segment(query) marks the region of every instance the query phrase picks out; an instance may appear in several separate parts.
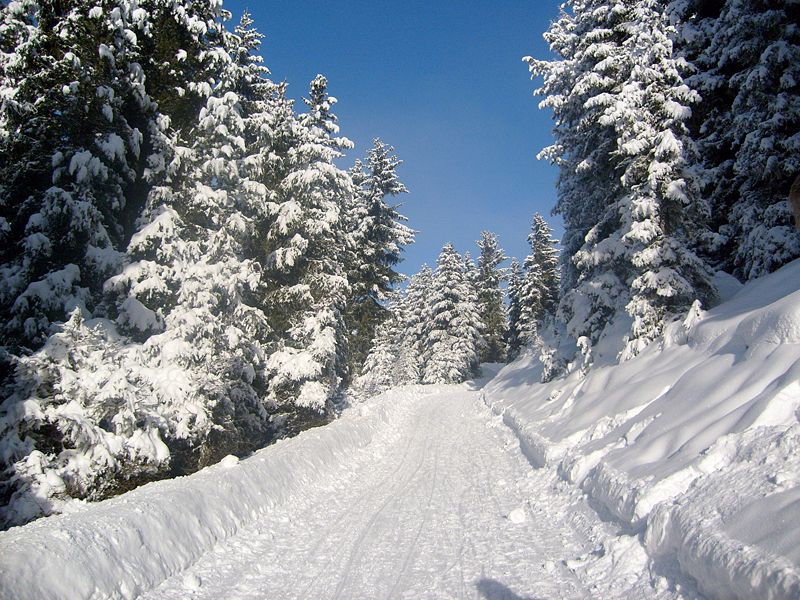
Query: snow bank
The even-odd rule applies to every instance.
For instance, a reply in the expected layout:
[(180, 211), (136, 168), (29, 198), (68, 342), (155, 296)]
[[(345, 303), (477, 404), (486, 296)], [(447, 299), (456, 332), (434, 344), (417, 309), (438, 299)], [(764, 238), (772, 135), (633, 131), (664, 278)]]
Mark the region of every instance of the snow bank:
[(193, 564), (205, 552), (253, 521), (269, 519), (270, 509), (289, 502), (309, 482), (357, 463), (360, 456), (374, 455), (389, 444), (412, 403), (391, 401), (409, 395), (418, 396), (432, 393), (436, 388), (418, 389), (412, 386), (388, 392), (379, 398), (345, 411), (341, 418), (327, 427), (309, 430), (292, 439), (283, 440), (240, 461), (230, 457), (191, 476), (149, 484), (124, 495), (94, 505), (88, 504), (77, 512), (50, 517), (0, 533), (0, 578), (0, 598), (26, 599), (133, 598)]
[(537, 383), (541, 367), (529, 356), (509, 365), (485, 389), (486, 400), (518, 434), (523, 451), (535, 467), (553, 466), (562, 478), (579, 486), (631, 532), (644, 532), (645, 544), (654, 566), (677, 563), (683, 572), (694, 578), (703, 594), (720, 598), (800, 598), (800, 315), (800, 261), (795, 261), (773, 274), (747, 284), (717, 308), (670, 326), (661, 344), (654, 344), (633, 360), (620, 364), (600, 364), (583, 376), (579, 371), (547, 384)]

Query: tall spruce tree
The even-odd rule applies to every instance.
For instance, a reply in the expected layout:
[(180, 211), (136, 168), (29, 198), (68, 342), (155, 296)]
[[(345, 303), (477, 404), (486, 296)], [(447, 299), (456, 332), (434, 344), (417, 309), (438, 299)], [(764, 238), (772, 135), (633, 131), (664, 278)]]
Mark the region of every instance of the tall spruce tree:
[(340, 149), (351, 145), (347, 139), (333, 137), (339, 130), (330, 108), (336, 100), (327, 94), (325, 77), (318, 76), (312, 83), (307, 104), (309, 111), (297, 118), (285, 108), (275, 126), (275, 135), (285, 153), (279, 157), (282, 178), (267, 206), (270, 218), (265, 240), (266, 263), (265, 298), (274, 338), (267, 364), (269, 408), (281, 414), (276, 422), (289, 433), (328, 418), (346, 372), (344, 308), (350, 290), (343, 265), (345, 234), (341, 218), (341, 208), (349, 203), (355, 193), (351, 178), (333, 163), (341, 154)]
[[(119, 0), (104, 9), (75, 2), (2, 6), (4, 22), (23, 7), (27, 12), (29, 46), (3, 65), (3, 86), (19, 79), (14, 70), (24, 68), (35, 74), (13, 91), (16, 104), (2, 122), (25, 136), (2, 137), (2, 152), (27, 154), (29, 161), (19, 165), (13, 186), (3, 188), (3, 203), (38, 258), (4, 262), (2, 291), (15, 301), (2, 307), (17, 366), (2, 407), (0, 435), (4, 465), (2, 493), (9, 502), (3, 516), (6, 523), (17, 523), (58, 508), (57, 497), (100, 497), (123, 481), (164, 472), (172, 457), (163, 439), (191, 437), (192, 432), (209, 432), (207, 406), (191, 395), (191, 385), (161, 361), (167, 346), (146, 343), (170, 327), (170, 310), (181, 301), (162, 277), (138, 279), (136, 249), (158, 237), (166, 243), (151, 250), (150, 272), (160, 276), (175, 253), (191, 253), (180, 211), (189, 210), (176, 200), (191, 183), (175, 178), (191, 175), (200, 163), (191, 160), (192, 148), (182, 146), (161, 101), (185, 115), (198, 113), (200, 99), (211, 94), (210, 71), (216, 67), (224, 12), (216, 2), (196, 2), (181, 12), (162, 6), (137, 7), (136, 3)], [(199, 80), (170, 79), (186, 94), (167, 94), (158, 84), (164, 49), (175, 48), (176, 40), (192, 41), (192, 72)], [(158, 295), (169, 301), (155, 312), (146, 305)], [(184, 352), (177, 344), (168, 346), (171, 359)], [(186, 168), (176, 168), (175, 156), (188, 159)], [(119, 277), (137, 285), (115, 287)], [(184, 96), (191, 110), (177, 110)], [(121, 335), (111, 320), (92, 317), (110, 317), (131, 340)], [(35, 405), (37, 410), (28, 415), (20, 408)], [(30, 122), (13, 125), (24, 114)], [(142, 346), (128, 342), (146, 340)]]
[(393, 288), (403, 277), (394, 269), (400, 261), (403, 247), (413, 242), (414, 232), (404, 224), (407, 219), (398, 212), (399, 205), (388, 204), (387, 200), (408, 192), (397, 176), (396, 169), (402, 162), (393, 154), (394, 149), (376, 138), (363, 165), (359, 160), (351, 171), (351, 175), (357, 187), (357, 192), (345, 217), (347, 230), (351, 233), (351, 250), (348, 262), (348, 279), (351, 284), (351, 296), (347, 311), (347, 328), (351, 332), (350, 341), (351, 359), (354, 365), (360, 365), (371, 342), (376, 327), (387, 315), (382, 303)]
[[(544, 86), (538, 91), (549, 96), (544, 104), (555, 108), (557, 143), (543, 154), (561, 167), (558, 211), (564, 216), (567, 229), (565, 240), (569, 263), (560, 311), (571, 335), (596, 342), (609, 322), (624, 310), (633, 320), (623, 358), (634, 355), (659, 335), (666, 320), (687, 309), (696, 298), (709, 303), (714, 299), (708, 266), (692, 251), (709, 210), (692, 185), (691, 168), (694, 155), (686, 124), (699, 97), (683, 82), (683, 63), (673, 55), (672, 28), (660, 2), (623, 0), (569, 2), (571, 12), (564, 12), (547, 36), (553, 48), (563, 59), (551, 62), (530, 60), (532, 73), (546, 76)], [(603, 198), (591, 191), (599, 188)]]
[(506, 359), (507, 352), (506, 343), (507, 317), (501, 284), (506, 278), (506, 270), (499, 267), (507, 258), (500, 246), (496, 235), (488, 231), (481, 231), (481, 239), (476, 242), (480, 252), (478, 257), (477, 272), (477, 294), (480, 317), (484, 326), (483, 333), (483, 347), (481, 353), (481, 362), (500, 362)]
[(796, 25), (796, 3), (785, 1), (744, 2), (737, 0), (712, 3), (696, 1), (671, 2), (671, 9), (684, 33), (679, 46), (696, 71), (688, 81), (704, 98), (694, 122), (694, 132), (702, 159), (703, 190), (712, 204), (713, 226), (708, 252), (718, 266), (745, 280), (763, 275), (800, 256), (800, 235), (792, 226), (792, 218), (786, 199), (791, 182), (800, 170), (795, 132), (800, 124), (800, 96), (798, 89), (800, 78), (800, 33)]

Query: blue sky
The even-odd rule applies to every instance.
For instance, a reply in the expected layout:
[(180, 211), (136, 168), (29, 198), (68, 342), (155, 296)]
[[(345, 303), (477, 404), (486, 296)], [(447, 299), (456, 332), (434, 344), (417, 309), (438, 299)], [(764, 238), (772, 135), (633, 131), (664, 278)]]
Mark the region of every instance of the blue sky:
[(478, 253), (474, 243), (483, 228), (497, 233), (507, 254), (522, 258), (528, 253), (526, 238), (534, 212), (542, 213), (561, 236), (561, 221), (549, 215), (555, 200), (555, 168), (534, 158), (538, 150), (550, 143), (550, 114), (537, 108), (538, 99), (531, 96), (535, 86), (521, 57), (527, 55), (545, 58), (550, 55), (542, 34), (558, 13), (558, 0), (393, 1), (225, 0), (225, 7), (238, 19), (244, 7), (250, 10), (258, 28), (265, 36), (262, 52), (275, 80), (287, 80), (290, 96), (298, 99), (305, 95), (309, 81), (319, 72), (329, 79), (329, 92), (339, 100), (335, 109), (343, 135), (355, 142), (356, 148), (348, 154), (345, 167), (367, 152), (375, 136), (394, 146), (403, 163), (398, 172), (410, 193), (402, 196), (402, 210), (417, 233), (417, 242), (406, 250), (400, 270), (410, 275), (425, 261), (433, 265), (442, 246), (450, 240), (460, 252)]

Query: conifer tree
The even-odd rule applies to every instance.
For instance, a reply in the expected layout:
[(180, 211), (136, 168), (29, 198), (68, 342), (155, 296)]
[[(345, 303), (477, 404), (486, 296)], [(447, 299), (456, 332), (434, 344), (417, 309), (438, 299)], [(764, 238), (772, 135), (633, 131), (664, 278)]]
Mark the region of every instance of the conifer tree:
[(360, 375), (354, 382), (353, 389), (357, 396), (368, 397), (374, 396), (394, 386), (412, 382), (406, 380), (406, 375), (400, 367), (398, 360), (403, 350), (401, 346), (405, 337), (403, 327), (405, 313), (402, 298), (398, 294), (392, 301), (387, 309), (388, 315), (376, 328), (374, 338)]
[(348, 330), (352, 332), (350, 342), (351, 359), (355, 365), (360, 364), (373, 336), (375, 328), (386, 316), (382, 303), (393, 288), (403, 278), (394, 268), (400, 261), (403, 247), (413, 242), (414, 232), (403, 223), (407, 220), (398, 211), (399, 205), (388, 204), (386, 200), (408, 192), (397, 176), (396, 169), (402, 163), (393, 153), (394, 149), (376, 138), (363, 165), (359, 160), (350, 172), (357, 189), (352, 205), (348, 207), (345, 226), (351, 235), (348, 279), (351, 284), (351, 296), (347, 312)]
[(423, 383), (454, 383), (461, 382), (476, 374), (479, 366), (479, 356), (480, 332), (483, 326), (480, 320), (477, 308), (477, 300), (467, 280), (463, 261), (451, 244), (447, 244), (439, 255), (430, 304), (429, 322), (426, 329), (426, 345), (423, 357), (424, 365)]
[(505, 270), (498, 267), (507, 259), (499, 244), (496, 235), (488, 231), (481, 231), (481, 239), (476, 242), (480, 252), (478, 259), (477, 295), (481, 320), (484, 325), (483, 335), (484, 343), (481, 355), (481, 362), (502, 362), (507, 356), (506, 341), (507, 318), (505, 305), (503, 299), (503, 292), (500, 285), (506, 278)]
[(154, 121), (152, 101), (142, 92), (144, 81), (138, 47), (130, 41), (128, 33), (135, 30), (145, 37), (132, 7), (125, 1), (114, 2), (117, 19), (79, 3), (14, 3), (0, 7), (0, 19), (15, 47), (3, 60), (0, 154), (0, 214), (3, 242), (0, 251), (0, 308), (4, 340), (13, 354), (39, 349), (58, 322), (64, 322), (75, 305), (102, 314), (102, 282), (119, 267), (132, 219), (142, 205), (133, 193), (144, 165), (143, 137)]
[(670, 9), (685, 33), (679, 40), (681, 49), (696, 71), (687, 81), (704, 97), (694, 121), (694, 134), (697, 139), (703, 168), (701, 181), (704, 193), (710, 198), (714, 220), (707, 251), (718, 266), (745, 280), (763, 275), (800, 256), (800, 235), (792, 228), (792, 216), (785, 199), (792, 181), (800, 169), (794, 133), (800, 124), (800, 95), (797, 90), (800, 79), (800, 37), (794, 16), (796, 8), (792, 2), (729, 0), (723, 3), (672, 2)]
[[(715, 298), (706, 264), (692, 251), (709, 210), (695, 190), (691, 176), (693, 149), (686, 123), (698, 98), (683, 81), (682, 62), (673, 55), (672, 29), (660, 3), (625, 0), (587, 1), (571, 2), (572, 12), (565, 12), (549, 33), (550, 46), (564, 58), (558, 62), (531, 61), (532, 72), (546, 76), (540, 92), (549, 95), (545, 104), (555, 107), (557, 143), (543, 154), (561, 166), (558, 211), (566, 218), (566, 248), (574, 268), (566, 269), (565, 287), (570, 290), (563, 298), (559, 309), (571, 335), (596, 342), (606, 325), (624, 309), (634, 320), (623, 357), (634, 355), (661, 333), (664, 321), (688, 308), (696, 298), (709, 303)], [(601, 203), (591, 189), (598, 188), (605, 197)], [(583, 234), (580, 248), (574, 243)]]
[[(224, 13), (216, 2), (196, 2), (181, 13), (161, 6), (144, 9), (120, 0), (109, 11), (79, 3), (30, 5), (31, 45), (2, 68), (4, 85), (14, 80), (17, 68), (35, 69), (35, 73), (14, 95), (19, 102), (4, 125), (25, 114), (29, 123), (14, 127), (28, 139), (2, 138), (2, 152), (27, 154), (30, 161), (20, 167), (2, 205), (15, 212), (14, 223), (26, 222), (24, 236), (38, 244), (37, 258), (3, 264), (3, 293), (17, 297), (11, 308), (3, 307), (7, 328), (16, 339), (17, 367), (2, 408), (0, 435), (5, 470), (2, 494), (12, 499), (3, 518), (13, 524), (54, 509), (53, 496), (100, 497), (123, 480), (145, 477), (164, 471), (172, 459), (164, 438), (191, 440), (212, 430), (204, 398), (224, 389), (212, 372), (200, 398), (191, 397), (199, 384), (184, 379), (185, 369), (172, 369), (187, 352), (178, 344), (147, 343), (172, 326), (170, 310), (197, 290), (170, 288), (169, 261), (192, 255), (192, 242), (178, 209), (187, 214), (192, 210), (175, 199), (194, 182), (173, 179), (177, 175), (192, 175), (201, 163), (191, 160), (192, 148), (180, 148), (169, 118), (161, 112), (156, 57), (177, 38), (193, 40), (207, 69), (193, 69), (193, 74), (207, 77), (220, 53), (214, 51)], [(174, 79), (195, 100), (211, 90), (207, 80), (194, 85)], [(154, 24), (167, 22), (183, 33), (164, 44), (155, 38), (165, 32)], [(157, 238), (165, 243), (145, 250), (153, 260), (146, 266), (135, 253)], [(148, 307), (158, 295), (168, 301), (157, 311)], [(37, 405), (34, 418), (26, 418), (20, 407)], [(225, 387), (223, 396), (233, 402), (237, 391)], [(4, 21), (19, 6), (2, 7)], [(176, 155), (188, 163), (185, 168), (174, 169)], [(111, 320), (92, 317), (110, 317), (131, 340), (121, 335)], [(42, 350), (24, 356), (46, 341)], [(147, 340), (142, 347), (128, 342)], [(222, 233), (211, 242), (222, 243)]]
[(524, 273), (522, 267), (517, 259), (513, 257), (509, 271), (509, 277), (507, 290), (508, 302), (508, 323), (506, 340), (507, 350), (507, 361), (509, 362), (518, 357), (523, 344), (523, 336), (521, 328), (522, 308)]
[(401, 305), (403, 322), (402, 337), (399, 348), (398, 361), (398, 371), (402, 380), (406, 383), (420, 383), (424, 372), (424, 357), (426, 345), (426, 336), (430, 315), (429, 299), (432, 295), (434, 287), (434, 273), (425, 263), (418, 273), (410, 278), (403, 301)]
[(340, 215), (341, 207), (352, 201), (355, 190), (348, 174), (335, 166), (334, 160), (341, 155), (340, 148), (351, 145), (347, 139), (332, 137), (338, 130), (335, 116), (329, 111), (336, 99), (327, 96), (325, 77), (318, 76), (312, 83), (307, 104), (310, 111), (297, 118), (285, 109), (275, 124), (275, 135), (285, 153), (279, 157), (282, 177), (268, 205), (269, 225), (265, 238), (266, 265), (265, 294), (272, 331), (275, 335), (267, 365), (268, 377), (268, 398), (274, 410), (278, 411), (284, 431), (290, 432), (327, 418), (346, 372), (344, 310), (349, 288), (343, 264), (345, 233)]

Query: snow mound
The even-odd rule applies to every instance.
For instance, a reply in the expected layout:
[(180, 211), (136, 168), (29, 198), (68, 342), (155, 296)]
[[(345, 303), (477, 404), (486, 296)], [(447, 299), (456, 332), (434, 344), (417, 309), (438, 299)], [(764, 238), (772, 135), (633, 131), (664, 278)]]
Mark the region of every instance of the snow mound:
[(621, 364), (600, 363), (583, 375), (578, 369), (565, 377), (546, 384), (537, 383), (541, 368), (530, 355), (506, 367), (484, 390), (486, 401), (517, 434), (523, 451), (533, 466), (556, 469), (561, 478), (578, 486), (629, 531), (644, 532), (645, 546), (654, 566), (676, 564), (696, 581), (701, 592), (715, 598), (796, 598), (800, 596), (800, 364), (800, 261), (794, 261), (776, 272), (739, 288), (728, 286), (724, 304), (670, 326), (661, 343), (652, 344), (639, 356)]
[(517, 524), (525, 522), (526, 516), (524, 508), (516, 508), (509, 512), (507, 517), (510, 522)]

